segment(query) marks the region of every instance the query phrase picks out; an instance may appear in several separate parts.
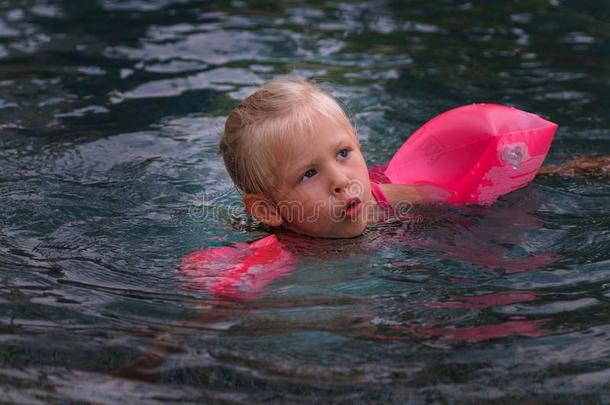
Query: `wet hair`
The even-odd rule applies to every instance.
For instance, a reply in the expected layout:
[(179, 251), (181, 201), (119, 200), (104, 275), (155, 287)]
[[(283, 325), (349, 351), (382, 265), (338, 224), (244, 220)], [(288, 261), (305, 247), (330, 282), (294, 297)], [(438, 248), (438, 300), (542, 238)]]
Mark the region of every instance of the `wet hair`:
[(356, 136), (355, 131), (344, 111), (335, 99), (315, 84), (296, 76), (269, 81), (242, 101), (228, 116), (219, 147), (226, 168), (237, 188), (243, 193), (254, 193), (269, 196), (279, 180), (278, 175), (283, 169), (281, 155), (283, 149), (298, 137), (306, 136), (313, 133), (316, 121), (325, 117)]

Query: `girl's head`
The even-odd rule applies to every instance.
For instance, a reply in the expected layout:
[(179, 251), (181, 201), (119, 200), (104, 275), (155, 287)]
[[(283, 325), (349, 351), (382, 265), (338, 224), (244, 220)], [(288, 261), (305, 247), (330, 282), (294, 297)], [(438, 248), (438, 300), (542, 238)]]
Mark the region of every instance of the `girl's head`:
[(325, 237), (348, 237), (358, 235), (366, 228), (368, 209), (372, 201), (368, 172), (355, 131), (343, 110), (333, 98), (314, 85), (300, 78), (270, 81), (241, 102), (230, 114), (225, 123), (225, 130), (220, 143), (220, 151), (230, 176), (243, 194), (245, 209), (258, 220), (271, 226), (284, 226), (289, 229), (312, 236)]

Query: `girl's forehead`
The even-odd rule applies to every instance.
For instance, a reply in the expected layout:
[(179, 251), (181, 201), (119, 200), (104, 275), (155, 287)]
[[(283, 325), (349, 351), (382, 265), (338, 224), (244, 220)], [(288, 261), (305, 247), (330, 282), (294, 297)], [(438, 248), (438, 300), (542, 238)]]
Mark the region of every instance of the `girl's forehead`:
[(358, 141), (354, 130), (349, 121), (336, 117), (329, 117), (322, 114), (311, 114), (306, 121), (298, 120), (291, 122), (286, 122), (282, 125), (275, 126), (275, 130), (267, 140), (264, 150), (274, 178), (281, 181), (289, 177), (299, 164), (306, 164), (315, 160), (317, 154), (323, 152), (325, 148), (334, 146), (344, 139), (352, 139), (357, 145)]
[(326, 128), (299, 136), (293, 137), (285, 142), (278, 144), (274, 152), (277, 160), (278, 175), (281, 176), (293, 175), (295, 170), (301, 169), (305, 166), (318, 164), (319, 160), (335, 154), (340, 147), (349, 147), (348, 143), (358, 144), (355, 134), (350, 132), (346, 129), (337, 125), (333, 125)]
[(313, 154), (326, 148), (334, 145), (343, 140), (352, 139), (357, 142), (356, 138), (351, 129), (329, 119), (325, 118), (315, 123), (309, 128), (293, 132), (284, 137), (277, 143), (275, 153), (283, 160), (300, 160), (306, 158), (308, 154)]

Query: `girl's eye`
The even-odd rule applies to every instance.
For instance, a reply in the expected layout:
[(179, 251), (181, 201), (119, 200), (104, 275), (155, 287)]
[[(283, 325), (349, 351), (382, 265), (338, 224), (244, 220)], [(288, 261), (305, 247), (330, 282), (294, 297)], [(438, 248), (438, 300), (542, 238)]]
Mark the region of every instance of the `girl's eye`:
[(349, 152), (348, 150), (344, 148), (339, 151), (337, 155), (342, 158), (346, 158), (348, 156)]
[(313, 169), (308, 169), (303, 175), (301, 179), (301, 181), (307, 180), (308, 179), (316, 175), (317, 173), (317, 171)]

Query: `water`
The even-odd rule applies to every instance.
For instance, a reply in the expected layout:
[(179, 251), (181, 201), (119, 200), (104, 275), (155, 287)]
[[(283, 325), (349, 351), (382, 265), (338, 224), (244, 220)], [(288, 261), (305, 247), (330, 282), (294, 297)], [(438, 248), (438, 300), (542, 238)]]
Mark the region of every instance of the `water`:
[(610, 189), (608, 178), (540, 176), (529, 187), (508, 195), (492, 207), (424, 211), (425, 224), (371, 229), (360, 238), (340, 241), (294, 239), (300, 258), (295, 272), (269, 285), (266, 294), (251, 303), (220, 302), (204, 292), (186, 289), (177, 271), (181, 256), (201, 248), (254, 240), (266, 234), (248, 221), (215, 150), (225, 116), (238, 101), (263, 81), (292, 71), (326, 84), (346, 106), (357, 127), (370, 164), (385, 162), (411, 132), (432, 116), (461, 104), (484, 101), (508, 104), (548, 117), (561, 125), (547, 162), (562, 163), (582, 153), (610, 155), (610, 15), (605, 1), (538, 0), (522, 1), (295, 2), (154, 0), (51, 1), (18, 0), (0, 2), (0, 332), (0, 388), (6, 401), (28, 403), (64, 400), (102, 402), (273, 402), (338, 403), (538, 401), (604, 403), (610, 399)]

